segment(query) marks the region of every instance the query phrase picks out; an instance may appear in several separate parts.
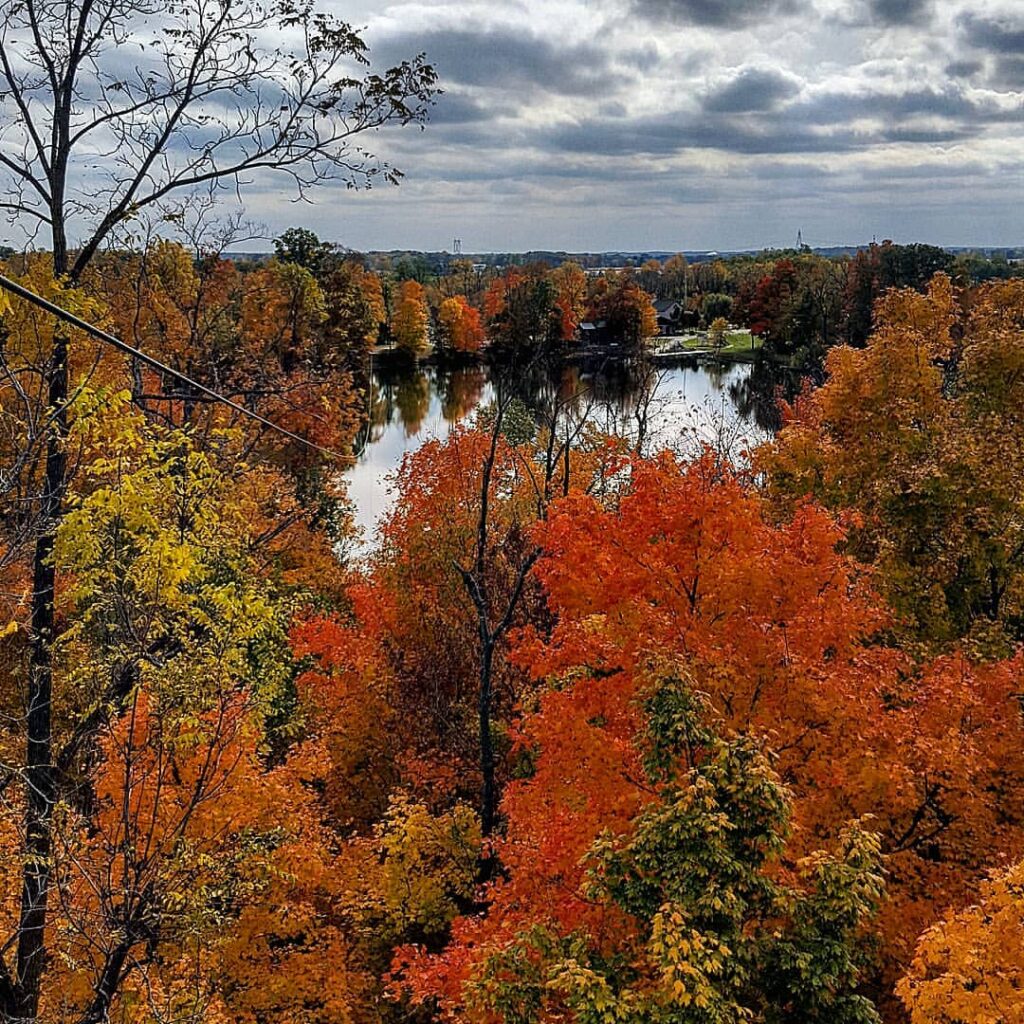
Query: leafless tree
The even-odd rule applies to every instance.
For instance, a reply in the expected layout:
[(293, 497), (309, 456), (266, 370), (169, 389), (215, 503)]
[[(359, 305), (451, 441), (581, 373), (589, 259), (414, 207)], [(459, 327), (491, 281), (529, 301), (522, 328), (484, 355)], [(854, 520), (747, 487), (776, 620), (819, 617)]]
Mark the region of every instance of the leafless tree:
[(640, 383), (632, 414), (633, 419), (636, 425), (633, 434), (633, 451), (638, 455), (645, 455), (652, 423), (656, 423), (670, 400), (664, 393), (664, 386), (669, 377), (669, 372), (650, 363), (644, 363), (640, 369)]
[(0, 19), (0, 70), (4, 86), (0, 106), (0, 163), (10, 180), (10, 198), (1, 205), (23, 225), (43, 226), (51, 237), (55, 272), (76, 279), (118, 224), (175, 193), (212, 183), (239, 189), (261, 171), (283, 171), (302, 198), (314, 184), (335, 176), (355, 187), (379, 176), (395, 182), (400, 174), (359, 147), (358, 136), (384, 126), (422, 120), (433, 93), (434, 73), (421, 56), (379, 74), (369, 72), (366, 47), (352, 27), (315, 10), (310, 0), (281, 0), (270, 6), (250, 0), (9, 0)]
[[(378, 73), (371, 70), (364, 42), (349, 25), (317, 10), (309, 0), (40, 0), (6, 0), (0, 7), (0, 170), (5, 188), (0, 206), (30, 239), (48, 238), (55, 275), (74, 285), (115, 229), (148, 208), (209, 186), (240, 190), (266, 171), (284, 174), (300, 199), (317, 183), (334, 177), (353, 187), (398, 179), (400, 173), (362, 149), (358, 137), (379, 128), (423, 121), (435, 90), (434, 72), (421, 56)], [(21, 773), (26, 799), (22, 893), (17, 932), (0, 949), (0, 1019), (35, 1020), (47, 955), (45, 939), (51, 883), (53, 813), (61, 786), (52, 735), (52, 647), (55, 633), (53, 547), (67, 488), (68, 333), (56, 331), (48, 358), (35, 368), (38, 411), (26, 414), (33, 452), (40, 452), (42, 483), (34, 497), (36, 528), (32, 558), (31, 641), (25, 712), (26, 756)]]
[[(468, 563), (454, 563), (476, 612), (478, 641), (478, 715), (482, 788), (480, 800), (481, 828), (485, 836), (491, 835), (496, 827), (498, 798), (496, 753), (493, 738), (495, 654), (519, 613), (530, 574), (542, 551), (530, 538), (528, 524), (516, 531), (524, 543), (512, 544), (508, 536), (495, 539), (494, 506), (496, 496), (501, 493), (501, 482), (496, 477), (499, 449), (515, 393), (496, 381), (496, 398), (489, 447), (482, 466), (474, 548)], [(591, 405), (576, 393), (567, 397), (553, 396), (551, 405), (538, 414), (540, 445), (513, 445), (513, 464), (532, 490), (534, 522), (544, 520), (553, 501), (569, 493), (571, 478), (571, 455), (582, 439), (591, 413)], [(502, 585), (496, 585), (495, 565), (500, 561), (504, 567)]]

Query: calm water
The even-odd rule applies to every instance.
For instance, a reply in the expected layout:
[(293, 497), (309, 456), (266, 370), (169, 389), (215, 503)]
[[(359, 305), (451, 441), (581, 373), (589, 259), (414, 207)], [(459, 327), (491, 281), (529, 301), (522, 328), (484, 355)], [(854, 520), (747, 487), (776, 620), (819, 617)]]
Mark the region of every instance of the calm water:
[[(741, 459), (744, 449), (766, 438), (777, 426), (776, 396), (779, 385), (790, 394), (796, 382), (762, 366), (739, 364), (719, 366), (690, 363), (668, 367), (587, 371), (573, 365), (533, 372), (528, 380), (517, 378), (513, 385), (525, 408), (544, 408), (556, 394), (600, 427), (636, 436), (638, 407), (647, 409), (647, 443), (650, 448), (667, 447), (693, 452), (703, 443), (715, 444)], [(349, 493), (365, 543), (372, 544), (376, 522), (390, 508), (392, 477), (404, 457), (431, 439), (445, 437), (454, 426), (494, 400), (495, 387), (486, 368), (387, 367), (374, 370), (366, 425), (360, 438), (358, 463), (347, 473)]]

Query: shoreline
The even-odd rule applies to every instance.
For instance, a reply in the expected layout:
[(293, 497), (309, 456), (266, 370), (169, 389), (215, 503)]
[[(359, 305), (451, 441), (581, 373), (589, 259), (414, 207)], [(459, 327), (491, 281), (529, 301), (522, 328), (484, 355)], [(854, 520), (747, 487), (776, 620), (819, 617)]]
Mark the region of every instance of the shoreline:
[[(568, 363), (599, 361), (610, 363), (625, 363), (638, 360), (646, 360), (652, 363), (668, 365), (688, 362), (730, 364), (752, 364), (763, 361), (797, 370), (803, 368), (791, 366), (785, 359), (765, 352), (761, 349), (716, 351), (710, 348), (666, 351), (648, 347), (638, 352), (629, 352), (617, 346), (589, 346), (552, 350), (546, 357)], [(385, 365), (413, 365), (455, 369), (467, 367), (490, 365), (507, 365), (510, 360), (487, 349), (474, 353), (440, 353), (434, 350), (416, 358), (393, 348), (378, 348), (371, 352), (371, 359)]]

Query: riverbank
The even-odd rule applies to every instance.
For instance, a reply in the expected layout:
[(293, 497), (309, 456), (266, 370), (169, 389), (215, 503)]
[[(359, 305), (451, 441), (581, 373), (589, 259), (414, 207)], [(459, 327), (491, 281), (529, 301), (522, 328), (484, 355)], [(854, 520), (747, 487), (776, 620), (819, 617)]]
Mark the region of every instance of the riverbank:
[(648, 346), (648, 353), (651, 358), (661, 361), (680, 356), (693, 356), (726, 358), (732, 361), (753, 362), (762, 348), (762, 338), (753, 335), (749, 330), (732, 330), (725, 333), (723, 344), (715, 345), (710, 339), (709, 331), (692, 331), (686, 334), (671, 336), (661, 336), (650, 339)]
[[(753, 363), (761, 353), (762, 341), (748, 331), (732, 331), (727, 333), (724, 345), (715, 346), (708, 342), (707, 332), (692, 332), (686, 335), (653, 337), (646, 342), (641, 354), (654, 362), (667, 363), (685, 359), (712, 359), (726, 362)], [(456, 369), (484, 365), (499, 365), (507, 361), (506, 355), (486, 347), (476, 352), (459, 352), (433, 349), (415, 358), (393, 346), (378, 346), (373, 351), (373, 359), (379, 364), (434, 366)], [(613, 343), (604, 345), (566, 345), (550, 353), (553, 358), (566, 363), (623, 362), (634, 359), (638, 354), (627, 347)]]

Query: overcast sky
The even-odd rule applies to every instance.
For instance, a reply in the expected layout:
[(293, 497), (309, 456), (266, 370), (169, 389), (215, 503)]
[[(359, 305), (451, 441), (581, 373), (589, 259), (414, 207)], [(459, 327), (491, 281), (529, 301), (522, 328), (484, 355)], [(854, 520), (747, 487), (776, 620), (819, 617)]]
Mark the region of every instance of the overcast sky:
[(336, 11), (364, 30), (374, 58), (388, 63), (424, 50), (436, 65), (444, 90), (426, 130), (407, 129), (374, 137), (373, 145), (407, 174), (402, 186), (359, 194), (323, 190), (315, 207), (297, 207), (269, 191), (252, 198), (250, 211), (276, 229), (298, 221), (357, 248), (447, 248), (460, 236), (465, 250), (730, 248), (793, 243), (799, 228), (810, 244), (850, 243), (884, 237), (948, 244), (1024, 244), (1024, 4), (1019, 0), (661, 0), (403, 0), (384, 5), (333, 0)]

